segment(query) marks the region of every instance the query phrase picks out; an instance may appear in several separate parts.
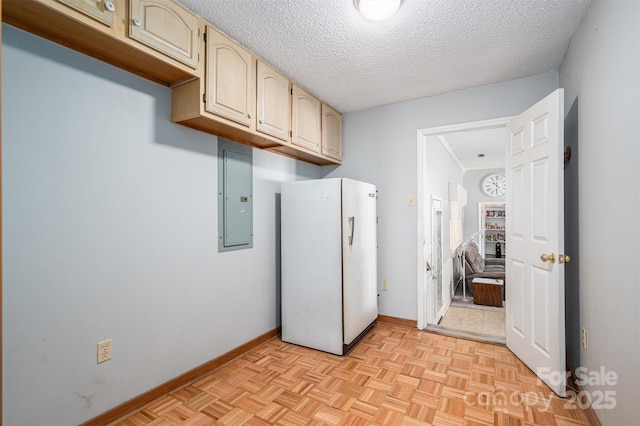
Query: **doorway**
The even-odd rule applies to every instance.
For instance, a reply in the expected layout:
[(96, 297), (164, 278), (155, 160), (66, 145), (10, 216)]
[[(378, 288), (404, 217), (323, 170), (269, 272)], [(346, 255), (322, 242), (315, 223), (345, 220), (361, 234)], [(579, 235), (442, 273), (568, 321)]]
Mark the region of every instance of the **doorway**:
[[(467, 273), (461, 273), (452, 293), (450, 307), (441, 320), (435, 323), (446, 331), (454, 330), (455, 332), (475, 333), (467, 337), (499, 343), (506, 343), (505, 316), (505, 279), (504, 268), (506, 252), (506, 210), (504, 201), (476, 201), (481, 195), (476, 188), (486, 174), (492, 175), (495, 171), (491, 169), (465, 174), (464, 183), (473, 202), (467, 205), (467, 212), (477, 213), (477, 220), (469, 213), (466, 239), (460, 247), (462, 267)], [(476, 263), (469, 264), (467, 252), (480, 254), (490, 272), (478, 279), (475, 275)]]
[[(465, 167), (454, 153), (450, 145), (444, 142), (448, 135), (486, 131), (494, 131), (500, 135), (500, 140), (504, 141), (505, 127), (512, 117), (505, 118), (420, 130), (418, 134), (418, 217), (423, 218), (418, 224), (418, 233), (423, 237), (418, 239), (419, 266), (418, 275), (418, 328), (425, 329), (436, 326), (443, 321), (452, 322), (447, 317), (447, 312), (452, 313), (456, 316), (455, 320), (462, 324), (466, 315), (469, 321), (476, 321), (475, 332), (482, 332), (477, 328), (478, 318), (484, 316), (484, 311), (491, 312), (491, 307), (477, 309), (481, 312), (466, 312), (451, 304), (456, 292), (469, 290), (460, 276), (464, 266), (462, 259), (463, 254), (460, 250), (460, 243), (448, 241), (449, 232), (448, 228), (450, 211), (446, 195), (443, 208), (444, 238), (442, 250), (442, 265), (439, 270), (444, 272), (442, 285), (448, 294), (442, 300), (442, 293), (438, 291), (439, 282), (433, 279), (433, 271), (427, 271), (427, 261), (433, 261), (434, 239), (433, 216), (431, 200), (434, 195), (434, 178), (437, 182), (439, 177), (430, 176), (429, 168), (430, 162), (440, 149), (447, 151), (454, 164), (460, 171), (459, 182), (449, 180), (449, 184), (454, 183), (461, 184), (463, 174), (469, 170), (476, 172), (480, 169), (487, 169), (504, 166), (504, 145), (499, 148), (500, 164), (491, 163), (482, 168), (478, 161), (469, 168)], [(466, 225), (462, 243), (468, 242), (471, 238)], [(472, 222), (474, 229), (478, 220), (474, 217), (466, 217), (464, 223)], [(495, 325), (495, 314), (490, 314), (491, 322)], [(454, 174), (449, 174), (449, 179), (457, 179)], [(437, 167), (441, 167), (442, 161), (438, 161)], [(470, 292), (464, 296), (471, 298)], [(439, 141), (440, 147), (433, 141)], [(439, 266), (429, 265), (434, 269)]]
[[(565, 264), (570, 261), (564, 252), (564, 173), (562, 161), (564, 154), (564, 90), (559, 88), (511, 120), (493, 125), (500, 128), (504, 136), (501, 140), (504, 151), (506, 176), (500, 177), (506, 182), (505, 199), (508, 207), (506, 241), (510, 246), (506, 258), (506, 271), (511, 272), (507, 278), (505, 328), (506, 346), (519, 358), (560, 397), (566, 396), (565, 355)], [(418, 165), (427, 165), (427, 138), (453, 129), (478, 129), (478, 123), (418, 131)], [(418, 167), (418, 205), (419, 209), (428, 187), (427, 168)], [(418, 326), (424, 330), (435, 316), (421, 310), (427, 303), (418, 303)], [(429, 284), (421, 267), (418, 274), (419, 299), (430, 295), (424, 287)], [(426, 227), (417, 223), (424, 236)], [(424, 253), (424, 247), (419, 247), (418, 254)], [(426, 245), (428, 238), (422, 238), (422, 244)], [(560, 380), (551, 380), (552, 375)]]

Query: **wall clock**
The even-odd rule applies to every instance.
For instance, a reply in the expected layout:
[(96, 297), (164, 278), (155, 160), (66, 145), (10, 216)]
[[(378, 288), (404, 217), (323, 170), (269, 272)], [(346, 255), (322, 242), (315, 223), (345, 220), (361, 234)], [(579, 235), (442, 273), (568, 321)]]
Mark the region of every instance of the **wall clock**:
[(484, 177), (481, 183), (481, 188), (484, 194), (491, 197), (496, 198), (503, 197), (506, 192), (506, 179), (504, 174), (500, 173), (493, 173)]

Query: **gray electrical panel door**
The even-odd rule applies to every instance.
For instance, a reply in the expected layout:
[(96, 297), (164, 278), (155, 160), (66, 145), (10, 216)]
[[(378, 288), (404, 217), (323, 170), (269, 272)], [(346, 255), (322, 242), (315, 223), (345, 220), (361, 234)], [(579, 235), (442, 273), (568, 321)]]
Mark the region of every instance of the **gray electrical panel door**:
[(250, 147), (219, 138), (219, 180), (218, 184), (219, 190), (218, 208), (219, 212), (219, 251), (235, 250), (253, 247), (253, 207), (252, 184), (252, 152)]

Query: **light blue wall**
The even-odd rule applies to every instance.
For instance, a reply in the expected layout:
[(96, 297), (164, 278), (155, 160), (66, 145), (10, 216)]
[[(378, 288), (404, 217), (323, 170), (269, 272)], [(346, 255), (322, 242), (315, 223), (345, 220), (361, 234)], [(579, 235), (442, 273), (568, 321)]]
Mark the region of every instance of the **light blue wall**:
[(569, 355), (579, 352), (580, 364), (592, 371), (599, 371), (601, 367), (617, 373), (619, 380), (615, 386), (584, 386), (590, 392), (615, 391), (616, 408), (596, 410), (603, 425), (636, 425), (640, 416), (640, 362), (640, 289), (637, 270), (640, 235), (638, 220), (640, 216), (640, 28), (640, 3), (636, 1), (594, 1), (573, 38), (559, 72), (561, 85), (565, 90), (565, 111), (569, 113), (576, 102), (578, 107), (578, 127), (579, 155), (571, 161), (579, 161), (579, 279), (579, 299), (571, 302), (579, 304), (580, 322), (588, 331), (588, 349), (582, 349), (576, 339), (570, 339)]
[(407, 206), (407, 197), (412, 194), (417, 195), (417, 133), (419, 129), (506, 117), (519, 114), (558, 87), (558, 76), (555, 71), (534, 76), (428, 98), (421, 99), (345, 114), (343, 118), (344, 159), (342, 167), (325, 169), (324, 174), (329, 177), (348, 177), (373, 183), (378, 186), (379, 242), (378, 277), (389, 279), (389, 291), (380, 292), (380, 313), (384, 315), (417, 320), (417, 208)]
[[(90, 58), (4, 25), (2, 67), (3, 156), (4, 414), (4, 425), (76, 425), (279, 326), (279, 307), (276, 197), (282, 181), (319, 177), (320, 168), (260, 150), (254, 150), (254, 249), (224, 253), (217, 252), (217, 138), (170, 123), (170, 90)], [(96, 365), (96, 342), (113, 338), (113, 360)]]

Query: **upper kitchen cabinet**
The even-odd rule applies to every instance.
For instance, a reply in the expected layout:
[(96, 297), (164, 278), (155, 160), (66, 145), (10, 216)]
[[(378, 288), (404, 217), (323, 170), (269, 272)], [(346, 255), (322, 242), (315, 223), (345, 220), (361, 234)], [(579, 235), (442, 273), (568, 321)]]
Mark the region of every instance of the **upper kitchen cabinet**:
[[(195, 69), (198, 64), (200, 20), (198, 16), (172, 0), (130, 0), (130, 6), (129, 33), (130, 37), (150, 47)], [(72, 0), (77, 2), (83, 0)]]
[(200, 76), (198, 37), (200, 18), (171, 0), (2, 0), (3, 13), (1, 18), (7, 23), (161, 84), (170, 85), (195, 79)]
[(59, 2), (64, 4), (77, 11), (110, 27), (112, 27), (114, 22), (114, 13), (116, 9), (116, 4), (117, 0), (58, 0)]
[(176, 123), (245, 144), (318, 165), (341, 164), (341, 116), (295, 84), (265, 63), (239, 44), (203, 21), (200, 17), (173, 0), (1, 0), (2, 21), (148, 79), (171, 87), (171, 121)]
[(76, 47), (76, 43), (84, 42), (82, 46), (92, 46), (91, 38), (104, 40), (104, 36), (117, 37), (124, 32), (122, 20), (126, 13), (125, 8), (125, 0), (2, 0), (3, 9), (2, 20), (10, 24), (72, 48)]
[(321, 137), (321, 103), (318, 99), (311, 95), (295, 84), (293, 84), (292, 101), (292, 144), (296, 146), (304, 148), (315, 153), (320, 153)]
[(324, 103), (322, 105), (322, 154), (327, 157), (340, 161), (342, 158), (342, 115)]
[(260, 60), (257, 60), (257, 121), (256, 130), (272, 136), (287, 142), (290, 136), (291, 112), (291, 103), (290, 82), (288, 78), (276, 71)]
[(284, 142), (265, 132), (256, 132), (256, 59), (252, 53), (213, 27), (206, 24), (206, 35), (204, 53), (205, 70), (202, 78), (175, 85), (172, 89), (172, 103), (171, 118), (173, 122), (242, 143), (265, 149), (279, 146)]
[(207, 26), (205, 87), (206, 110), (212, 113), (234, 121), (249, 128), (255, 128), (255, 98), (256, 94), (255, 71), (255, 64), (252, 53), (212, 27)]

